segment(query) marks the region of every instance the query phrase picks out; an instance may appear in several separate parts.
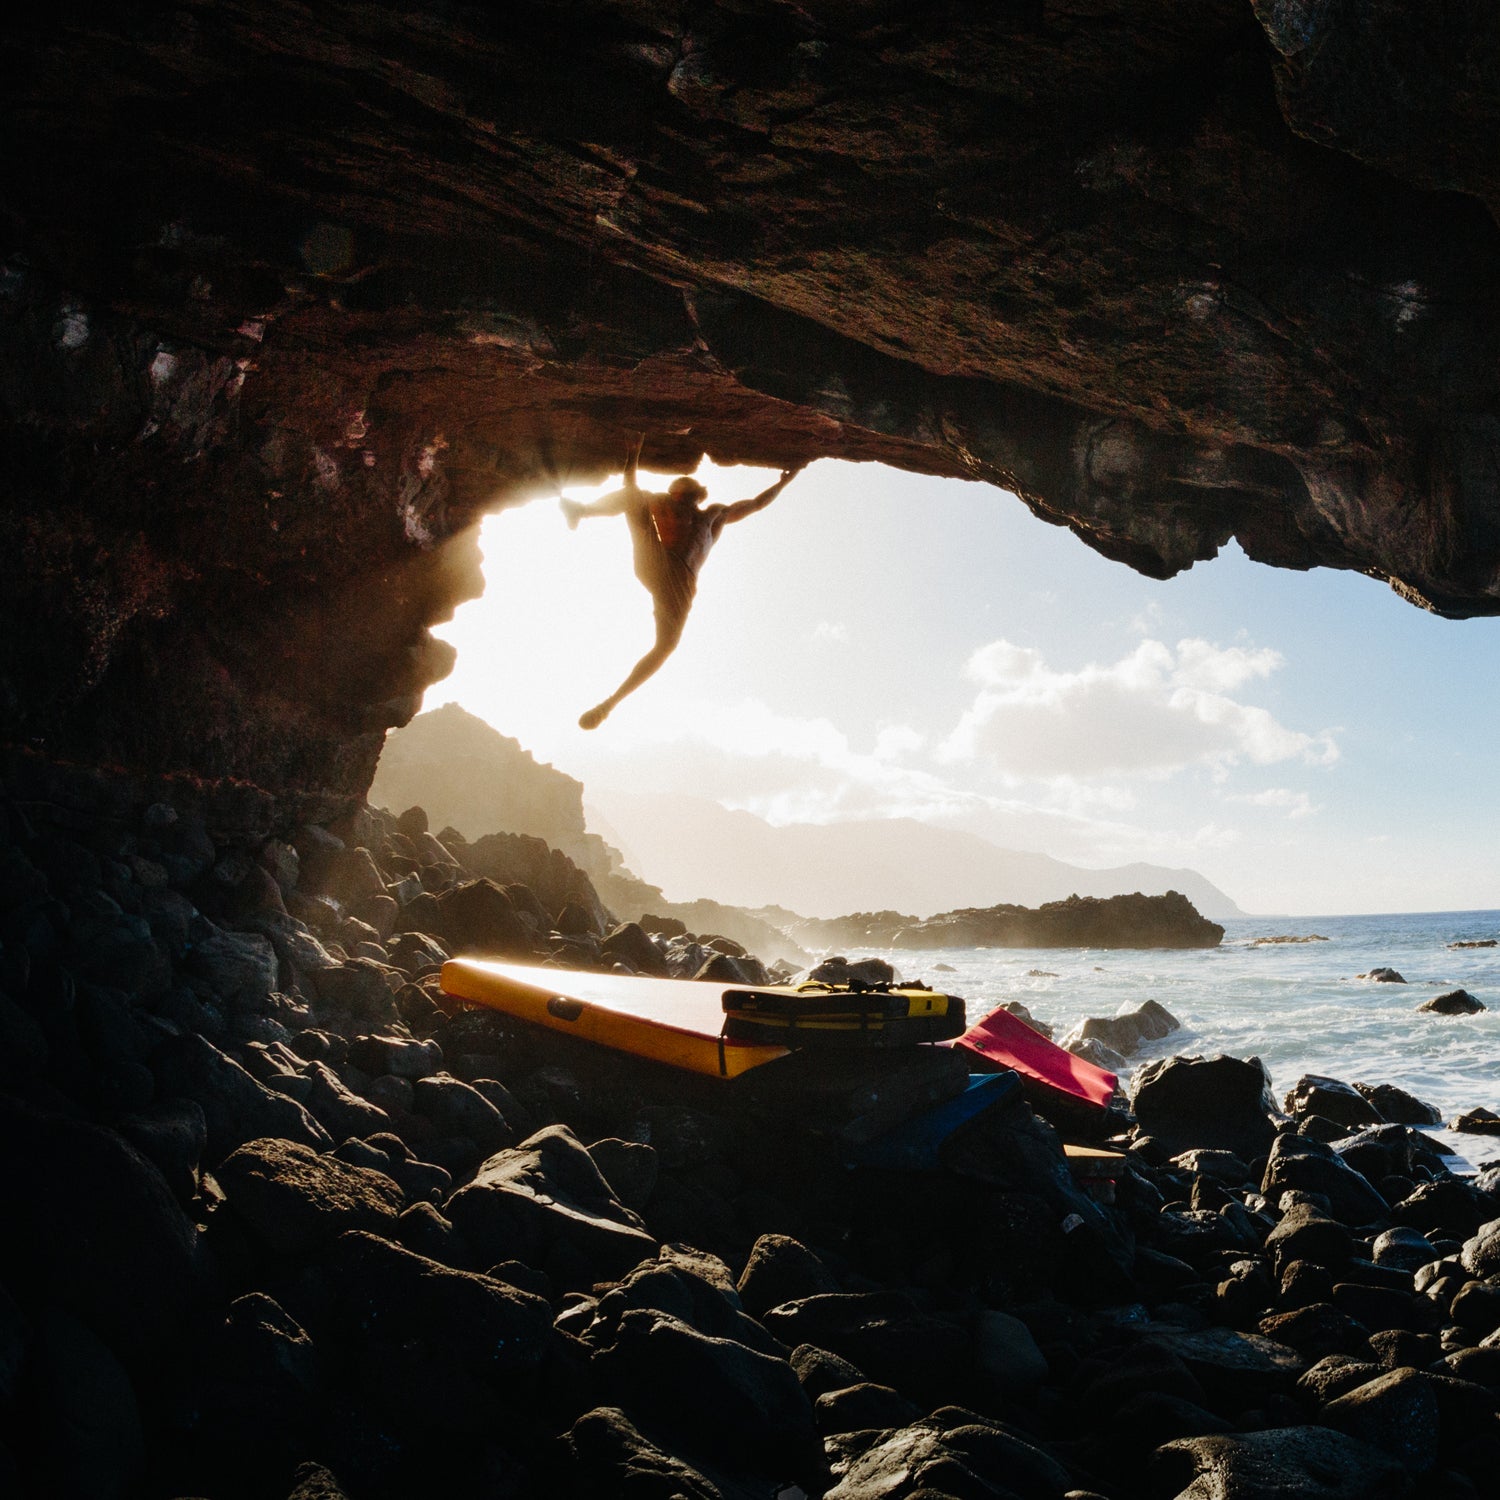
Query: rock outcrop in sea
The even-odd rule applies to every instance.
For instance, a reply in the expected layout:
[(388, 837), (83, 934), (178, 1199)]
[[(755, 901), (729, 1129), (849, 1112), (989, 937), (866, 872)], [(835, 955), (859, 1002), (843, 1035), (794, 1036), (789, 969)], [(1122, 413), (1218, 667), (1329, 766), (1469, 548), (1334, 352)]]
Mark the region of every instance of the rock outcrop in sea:
[[(139, 784), (40, 766), (5, 812), (0, 860), (0, 1170), (23, 1231), (0, 1236), (0, 1475), (9, 1494), (237, 1500), (390, 1500), (415, 1494), (879, 1498), (1016, 1495), (1031, 1500), (1263, 1493), (1408, 1497), (1480, 1495), (1500, 1454), (1500, 1165), (1463, 1179), (1408, 1118), (1425, 1107), (1399, 1092), (1304, 1078), (1279, 1109), (1257, 1062), (1162, 1058), (1137, 1072), (1119, 1157), (1109, 1176), (1073, 1177), (1053, 1129), (1015, 1095), (954, 1137), (930, 1172), (847, 1166), (837, 1098), (789, 1111), (785, 1088), (749, 1095), (436, 1001), (436, 967), (461, 948), (610, 968), (764, 977), (759, 961), (724, 939), (613, 922), (574, 865), (534, 841), (464, 840), (426, 829), (424, 815), (358, 812), (332, 825), (277, 825), (272, 801), (230, 786)], [(955, 1055), (921, 1048), (921, 1099), (966, 1079)], [(882, 1094), (898, 1100), (906, 1063), (881, 1053)]]
[(1225, 928), (1202, 917), (1181, 893), (1170, 891), (1161, 895), (1074, 896), (1032, 908), (1009, 904), (940, 913), (925, 920), (895, 912), (861, 913), (834, 919), (803, 919), (788, 929), (798, 942), (810, 948), (889, 947), (924, 949), (952, 947), (1163, 948), (1198, 948), (1219, 946)]

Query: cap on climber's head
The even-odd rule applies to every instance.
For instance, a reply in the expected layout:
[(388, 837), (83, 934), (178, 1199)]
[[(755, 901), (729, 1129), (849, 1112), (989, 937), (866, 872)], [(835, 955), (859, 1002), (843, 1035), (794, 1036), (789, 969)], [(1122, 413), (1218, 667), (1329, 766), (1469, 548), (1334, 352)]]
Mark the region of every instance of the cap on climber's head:
[(668, 494), (674, 498), (687, 499), (697, 502), (705, 498), (708, 492), (704, 486), (696, 480), (688, 476), (680, 476), (671, 482), (668, 488)]

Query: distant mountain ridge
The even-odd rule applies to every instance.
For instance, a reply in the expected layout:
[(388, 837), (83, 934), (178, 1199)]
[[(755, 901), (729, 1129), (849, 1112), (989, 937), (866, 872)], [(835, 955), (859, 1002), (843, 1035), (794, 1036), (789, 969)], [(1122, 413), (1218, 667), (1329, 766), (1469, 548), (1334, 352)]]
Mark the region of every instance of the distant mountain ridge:
[(585, 794), (587, 812), (604, 818), (633, 869), (646, 869), (669, 890), (688, 891), (745, 908), (781, 907), (805, 916), (835, 917), (856, 911), (898, 910), (928, 916), (961, 908), (1009, 904), (1036, 906), (1072, 896), (1183, 893), (1198, 911), (1213, 919), (1246, 915), (1229, 896), (1196, 871), (1138, 863), (1094, 871), (1036, 853), (1006, 849), (973, 834), (905, 819), (774, 826), (748, 812), (727, 810), (712, 800), (679, 795), (590, 791)]

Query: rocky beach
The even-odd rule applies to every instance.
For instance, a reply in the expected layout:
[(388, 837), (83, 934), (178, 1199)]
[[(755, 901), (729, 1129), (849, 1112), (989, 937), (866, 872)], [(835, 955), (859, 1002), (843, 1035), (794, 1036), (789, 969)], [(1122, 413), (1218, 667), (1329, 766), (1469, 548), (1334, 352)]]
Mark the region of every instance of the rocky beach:
[[(1108, 1180), (1071, 1175), (1055, 1129), (1018, 1096), (948, 1143), (935, 1170), (851, 1167), (841, 1112), (679, 1074), (442, 1001), (435, 976), (444, 955), (475, 951), (578, 966), (759, 981), (768, 970), (731, 940), (614, 920), (577, 866), (535, 838), (434, 833), (419, 808), (280, 827), (274, 800), (244, 788), (138, 782), (17, 761), (6, 811), (1, 958), (6, 1179), (23, 1214), (3, 1240), (3, 1474), (17, 1494), (363, 1500), (410, 1494), (885, 1497), (1482, 1496), (1500, 1455), (1500, 1166), (1462, 1177), (1423, 1131), (1436, 1113), (1400, 1089), (1306, 1077), (1278, 1101), (1254, 1059), (1157, 1057), (1092, 1132), (1124, 1151)], [(1082, 1027), (1076, 1045), (1169, 1039), (1175, 1019), (1160, 1007)], [(956, 1055), (937, 1048), (922, 1100), (962, 1087)], [(899, 1097), (911, 1067), (888, 1053), (884, 1088)]]

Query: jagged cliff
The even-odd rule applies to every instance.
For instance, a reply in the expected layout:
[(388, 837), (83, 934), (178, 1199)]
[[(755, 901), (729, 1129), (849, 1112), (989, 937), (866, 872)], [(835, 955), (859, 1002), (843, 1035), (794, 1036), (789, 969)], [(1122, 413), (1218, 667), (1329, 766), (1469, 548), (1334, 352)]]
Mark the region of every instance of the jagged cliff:
[(596, 0), (480, 8), (227, 1), (162, 7), (35, 8), (6, 23), (0, 334), (6, 501), (0, 519), (0, 694), (8, 739), (49, 755), (246, 778), (272, 789), (351, 797), (368, 785), (384, 728), (407, 719), (450, 655), (426, 630), (479, 585), (470, 524), (480, 511), (605, 475), (642, 428), (651, 467), (840, 456), (1001, 485), (1102, 552), (1159, 577), (1211, 556), (1231, 538), (1269, 564), (1357, 568), (1452, 616), (1500, 610), (1500, 391), (1497, 387), (1500, 22), (1483, 6), (1143, 0), (796, 4)]

